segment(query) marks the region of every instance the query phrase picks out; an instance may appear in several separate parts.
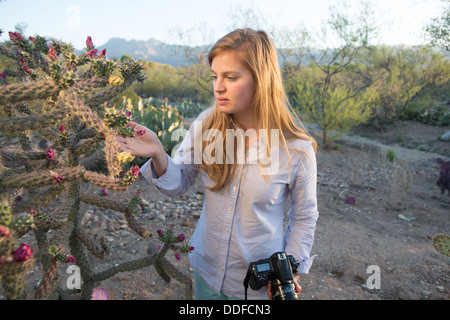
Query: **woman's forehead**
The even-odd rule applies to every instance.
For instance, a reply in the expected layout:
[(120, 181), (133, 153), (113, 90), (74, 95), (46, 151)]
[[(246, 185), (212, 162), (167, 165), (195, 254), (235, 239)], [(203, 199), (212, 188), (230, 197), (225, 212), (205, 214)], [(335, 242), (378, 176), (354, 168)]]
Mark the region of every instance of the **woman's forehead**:
[(216, 55), (212, 60), (211, 67), (211, 71), (217, 73), (217, 72), (222, 73), (237, 73), (242, 72), (247, 69), (241, 62), (238, 56), (235, 52), (226, 51)]

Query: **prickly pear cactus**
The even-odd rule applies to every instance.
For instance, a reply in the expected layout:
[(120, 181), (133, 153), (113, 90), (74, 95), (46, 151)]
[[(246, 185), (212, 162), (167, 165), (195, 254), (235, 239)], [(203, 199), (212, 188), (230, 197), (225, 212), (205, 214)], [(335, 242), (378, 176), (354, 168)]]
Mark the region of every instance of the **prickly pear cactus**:
[(436, 236), (433, 238), (434, 242), (433, 245), (438, 252), (440, 252), (440, 253), (450, 257), (450, 237), (447, 235), (441, 234)]
[[(125, 110), (112, 110), (107, 103), (135, 81), (143, 81), (142, 66), (138, 61), (130, 60), (123, 62), (106, 59), (106, 50), (98, 51), (89, 36), (86, 42), (86, 50), (78, 56), (71, 45), (58, 41), (50, 41), (40, 36), (25, 38), (22, 34), (10, 32), (10, 43), (0, 44), (0, 54), (8, 58), (16, 67), (5, 69), (0, 76), (0, 135), (7, 138), (6, 143), (0, 144), (0, 279), (7, 299), (23, 299), (31, 296), (24, 291), (24, 273), (38, 261), (43, 265), (44, 275), (32, 296), (36, 299), (55, 298), (64, 288), (59, 287), (57, 271), (60, 263), (74, 263), (79, 267), (82, 278), (81, 297), (90, 300), (94, 288), (102, 281), (120, 272), (136, 270), (153, 264), (157, 272), (165, 277), (172, 276), (186, 286), (186, 298), (192, 298), (192, 285), (190, 279), (174, 268), (164, 257), (169, 249), (179, 252), (188, 252), (194, 248), (179, 247), (173, 237), (159, 239), (165, 243), (161, 251), (150, 249), (145, 257), (117, 265), (96, 274), (91, 261), (87, 256), (87, 250), (100, 259), (110, 252), (105, 240), (94, 237), (81, 223), (84, 212), (80, 212), (80, 203), (85, 203), (122, 212), (131, 229), (146, 240), (152, 234), (136, 221), (139, 193), (134, 195), (127, 206), (100, 195), (82, 194), (81, 183), (90, 183), (102, 188), (104, 194), (110, 189), (124, 192), (139, 176), (139, 168), (126, 166), (134, 158), (120, 150), (114, 138), (119, 135), (132, 137), (143, 133), (125, 126), (131, 115)], [(32, 229), (36, 239), (38, 251), (19, 240)], [(89, 170), (99, 161), (106, 161), (107, 174)]]

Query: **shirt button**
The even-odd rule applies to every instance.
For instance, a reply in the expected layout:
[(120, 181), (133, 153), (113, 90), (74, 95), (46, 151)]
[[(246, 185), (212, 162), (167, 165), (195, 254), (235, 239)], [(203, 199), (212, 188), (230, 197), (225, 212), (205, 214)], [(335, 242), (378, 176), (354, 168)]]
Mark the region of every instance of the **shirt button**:
[(235, 191), (237, 190), (237, 187), (235, 186), (233, 186), (232, 190)]

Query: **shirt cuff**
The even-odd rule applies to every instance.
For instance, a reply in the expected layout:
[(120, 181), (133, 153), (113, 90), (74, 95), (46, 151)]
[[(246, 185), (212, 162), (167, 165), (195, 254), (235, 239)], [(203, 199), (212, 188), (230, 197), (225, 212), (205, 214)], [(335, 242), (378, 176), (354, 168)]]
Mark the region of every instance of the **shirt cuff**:
[(309, 273), (309, 269), (311, 268), (313, 261), (317, 256), (318, 255), (315, 255), (311, 257), (310, 258), (303, 261), (299, 263), (298, 269), (298, 273), (301, 274), (307, 274)]
[(172, 158), (166, 154), (168, 162), (167, 167), (165, 173), (158, 178), (154, 169), (153, 162), (151, 158), (139, 169), (141, 173), (146, 180), (153, 183), (156, 187), (164, 189), (171, 189), (171, 186), (173, 186), (173, 181), (177, 181), (178, 177), (176, 167), (172, 160)]

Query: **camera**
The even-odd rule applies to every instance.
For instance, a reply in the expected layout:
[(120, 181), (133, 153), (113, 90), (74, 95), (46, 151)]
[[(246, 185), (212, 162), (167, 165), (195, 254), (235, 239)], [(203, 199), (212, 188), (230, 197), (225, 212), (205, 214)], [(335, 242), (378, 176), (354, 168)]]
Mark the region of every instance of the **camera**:
[(269, 280), (272, 282), (271, 291), (274, 300), (300, 300), (299, 296), (296, 291), (293, 281), (293, 276), (298, 270), (299, 262), (294, 257), (283, 252), (276, 252), (268, 258), (256, 261), (249, 264), (247, 275), (244, 280), (245, 294), (245, 298), (247, 301), (247, 292), (248, 284), (254, 290), (258, 290), (267, 284)]

